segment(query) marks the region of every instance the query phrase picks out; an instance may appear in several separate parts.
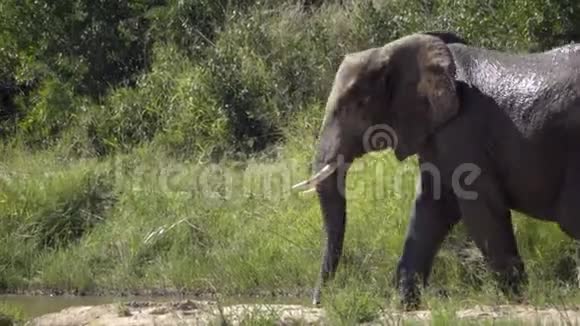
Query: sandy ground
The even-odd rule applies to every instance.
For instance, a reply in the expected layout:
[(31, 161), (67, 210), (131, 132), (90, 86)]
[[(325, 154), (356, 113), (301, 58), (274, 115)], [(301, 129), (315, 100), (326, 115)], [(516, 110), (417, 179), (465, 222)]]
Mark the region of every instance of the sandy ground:
[[(27, 325), (50, 326), (102, 325), (117, 326), (212, 325), (223, 325), (222, 321), (227, 321), (226, 325), (251, 325), (259, 321), (270, 321), (277, 325), (325, 325), (329, 324), (323, 309), (293, 305), (263, 305), (259, 304), (247, 305), (236, 305), (221, 307), (214, 302), (200, 301), (182, 301), (168, 303), (134, 302), (93, 306), (72, 307), (58, 312), (42, 316), (30, 321)], [(472, 309), (457, 311), (455, 317), (462, 320), (483, 321), (512, 321), (535, 325), (580, 325), (580, 306), (563, 309), (539, 309), (529, 306), (478, 306)], [(392, 311), (383, 313), (379, 319), (365, 325), (395, 325), (409, 322), (421, 324), (430, 324), (432, 318), (430, 311), (418, 311), (406, 313)]]

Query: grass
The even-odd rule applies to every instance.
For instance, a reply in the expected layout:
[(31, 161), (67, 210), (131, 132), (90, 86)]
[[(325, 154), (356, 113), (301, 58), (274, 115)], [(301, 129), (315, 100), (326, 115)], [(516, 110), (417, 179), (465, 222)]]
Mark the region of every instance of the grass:
[[(39, 289), (56, 293), (112, 293), (185, 292), (199, 294), (218, 294), (222, 297), (251, 296), (269, 297), (296, 296), (306, 304), (318, 272), (322, 231), (319, 207), (315, 196), (304, 197), (290, 191), (290, 186), (307, 175), (319, 119), (314, 108), (310, 114), (298, 114), (286, 131), (290, 136), (284, 146), (245, 160), (228, 160), (206, 163), (177, 159), (152, 144), (143, 146), (129, 153), (100, 158), (72, 158), (58, 150), (31, 152), (17, 146), (5, 146), (0, 149), (0, 237), (6, 245), (0, 248), (0, 287), (9, 292)], [(366, 156), (354, 164), (348, 178), (348, 220), (344, 256), (336, 280), (326, 289), (323, 304), (332, 323), (345, 325), (371, 321), (385, 312), (399, 307), (392, 281), (406, 230), (410, 205), (414, 196), (415, 160), (399, 163), (390, 152)], [(499, 292), (460, 224), (443, 246), (436, 260), (430, 287), (425, 290), (424, 307), (434, 310), (434, 323), (455, 322), (454, 311), (480, 304), (496, 305), (509, 302)], [(573, 242), (561, 232), (555, 224), (537, 221), (516, 214), (515, 223), (517, 238), (530, 278), (526, 296), (529, 303), (558, 309), (580, 302), (576, 286), (573, 261)], [(268, 324), (273, 316), (254, 316), (257, 323)]]
[[(306, 301), (317, 275), (320, 256), (321, 224), (316, 196), (303, 197), (289, 191), (291, 184), (307, 175), (308, 142), (299, 142), (263, 158), (240, 162), (226, 161), (213, 165), (181, 162), (146, 149), (128, 155), (102, 160), (66, 160), (53, 153), (10, 152), (2, 161), (2, 191), (0, 199), (0, 235), (6, 244), (1, 253), (0, 282), (7, 291), (39, 289), (77, 293), (142, 293), (155, 290), (178, 291), (202, 294), (218, 293), (224, 296), (276, 296), (297, 295)], [(389, 152), (366, 157), (355, 164), (349, 178), (349, 214), (344, 257), (336, 281), (326, 290), (324, 304), (332, 320), (347, 323), (372, 321), (384, 309), (398, 307), (398, 300), (391, 283), (396, 263), (401, 250), (414, 189), (414, 162), (397, 163)], [(577, 302), (579, 292), (575, 287), (572, 265), (566, 260), (566, 253), (572, 253), (572, 242), (554, 225), (516, 216), (517, 235), (530, 277), (527, 297), (530, 302), (542, 306)], [(445, 244), (437, 258), (430, 288), (426, 290), (425, 307), (469, 307), (478, 304), (508, 303), (496, 288), (491, 276), (476, 256), (465, 258), (457, 253), (464, 247), (472, 248), (460, 225)], [(442, 297), (439, 289), (445, 289), (449, 298)]]
[[(40, 88), (14, 99), (19, 113), (0, 144), (0, 258), (0, 289), (9, 293), (37, 289), (58, 293), (104, 293), (185, 292), (226, 296), (297, 296), (306, 302), (318, 273), (322, 230), (319, 207), (315, 197), (302, 197), (290, 191), (291, 185), (307, 176), (328, 90), (338, 64), (345, 53), (382, 44), (400, 36), (422, 30), (456, 30), (472, 44), (521, 51), (566, 43), (565, 35), (574, 35), (574, 11), (560, 15), (568, 5), (543, 1), (507, 2), (483, 8), (473, 0), (459, 4), (436, 0), (429, 9), (425, 1), (392, 1), (373, 6), (371, 2), (327, 3), (312, 11), (302, 10), (291, 1), (270, 4), (247, 1), (247, 8), (214, 16), (213, 2), (200, 1), (190, 8), (172, 2), (180, 17), (167, 26), (167, 33), (177, 39), (186, 34), (173, 26), (193, 34), (190, 18), (206, 10), (216, 22), (203, 27), (215, 29), (209, 39), (184, 50), (190, 39), (171, 42), (165, 37), (150, 44), (150, 67), (133, 78), (132, 86), (114, 85), (97, 99), (75, 93), (77, 80), (92, 80), (87, 71), (72, 71), (74, 78), (55, 70), (46, 74)], [(337, 278), (326, 291), (324, 304), (332, 321), (345, 324), (373, 320), (381, 310), (399, 306), (392, 281), (407, 225), (410, 206), (414, 195), (415, 160), (399, 164), (390, 152), (361, 158), (351, 169), (348, 181), (348, 221), (344, 256)], [(573, 242), (554, 225), (515, 215), (516, 236), (530, 276), (527, 298), (532, 304), (564, 306), (578, 301), (573, 261)], [(451, 321), (454, 310), (480, 303), (506, 303), (460, 224), (443, 246), (437, 258), (424, 306), (434, 308), (436, 324)], [(34, 70), (37, 62), (20, 62), (25, 67)], [(12, 121), (1, 121), (0, 129)]]
[(24, 313), (21, 308), (16, 306), (0, 302), (0, 325), (4, 326), (5, 325), (7, 326), (22, 323), (25, 319)]

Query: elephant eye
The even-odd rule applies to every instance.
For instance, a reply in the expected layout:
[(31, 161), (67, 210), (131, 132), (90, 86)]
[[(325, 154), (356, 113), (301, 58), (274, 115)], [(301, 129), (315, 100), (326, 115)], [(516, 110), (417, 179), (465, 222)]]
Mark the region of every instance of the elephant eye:
[(369, 96), (365, 96), (363, 97), (359, 99), (358, 98), (357, 105), (359, 107), (366, 106), (368, 103), (370, 99), (370, 97)]

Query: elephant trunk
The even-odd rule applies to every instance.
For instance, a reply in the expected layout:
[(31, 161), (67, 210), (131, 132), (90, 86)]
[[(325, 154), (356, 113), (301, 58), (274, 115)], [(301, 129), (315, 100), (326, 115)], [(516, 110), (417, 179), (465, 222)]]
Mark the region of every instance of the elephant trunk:
[(346, 175), (349, 164), (355, 157), (347, 154), (340, 131), (332, 121), (324, 124), (321, 134), (319, 147), (314, 164), (314, 176), (296, 186), (309, 187), (317, 192), (324, 224), (325, 235), (319, 279), (313, 297), (314, 304), (320, 303), (321, 289), (328, 280), (332, 279), (336, 271), (342, 252), (346, 220), (346, 204), (345, 191)]
[(313, 302), (316, 304), (320, 303), (321, 289), (328, 280), (332, 279), (336, 271), (342, 252), (346, 221), (346, 201), (344, 195), (345, 174), (335, 170), (334, 174), (325, 179), (324, 181), (318, 184), (316, 189), (318, 194), (321, 212), (323, 218), (325, 233), (325, 244), (323, 244), (323, 254), (320, 270), (319, 280), (314, 292)]

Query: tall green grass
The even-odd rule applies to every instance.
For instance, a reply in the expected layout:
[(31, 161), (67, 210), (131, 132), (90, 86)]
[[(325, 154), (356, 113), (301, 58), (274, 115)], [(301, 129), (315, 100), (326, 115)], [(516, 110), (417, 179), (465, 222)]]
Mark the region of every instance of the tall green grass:
[[(289, 153), (282, 150), (266, 158), (243, 161), (224, 161), (216, 164), (184, 163), (145, 148), (140, 152), (103, 160), (66, 161), (54, 155), (7, 151), (11, 158), (2, 162), (2, 191), (0, 199), (0, 235), (6, 245), (2, 247), (0, 277), (3, 287), (10, 290), (40, 288), (80, 292), (166, 290), (235, 294), (307, 294), (318, 272), (321, 234), (319, 207), (315, 197), (302, 197), (290, 191), (290, 185), (308, 174), (309, 152), (297, 156), (298, 145), (288, 145)], [(364, 286), (383, 296), (393, 296), (392, 281), (395, 266), (402, 247), (410, 206), (414, 193), (414, 162), (398, 163), (390, 153), (365, 157), (353, 166), (347, 187), (349, 217), (343, 263), (338, 277), (340, 286)], [(554, 225), (516, 216), (516, 232), (531, 277), (530, 293), (542, 297), (554, 288), (571, 294), (574, 283), (573, 265), (567, 259), (573, 255), (572, 242)], [(459, 226), (443, 248), (436, 262), (433, 278), (434, 288), (445, 288), (452, 298), (494, 287), (489, 275)]]
[[(425, 30), (452, 30), (465, 37), (470, 43), (504, 50), (525, 51), (565, 43), (576, 30), (577, 7), (564, 1), (496, 1), (487, 6), (477, 1), (408, 1), (327, 3), (307, 9), (292, 1), (230, 3), (200, 0), (191, 2), (171, 1), (165, 6), (130, 5), (128, 13), (135, 9), (147, 29), (126, 29), (122, 35), (107, 34), (108, 47), (121, 42), (108, 59), (132, 61), (123, 49), (141, 38), (149, 38), (137, 58), (145, 60), (141, 69), (131, 65), (124, 82), (103, 83), (103, 71), (87, 69), (97, 63), (75, 66), (75, 54), (63, 57), (53, 48), (33, 48), (34, 43), (0, 32), (0, 62), (11, 62), (0, 68), (0, 77), (22, 81), (33, 75), (38, 87), (12, 96), (13, 116), (4, 119), (5, 108), (0, 106), (0, 125), (4, 137), (0, 151), (0, 288), (6, 291), (37, 289), (76, 293), (168, 291), (232, 295), (296, 295), (306, 298), (318, 274), (322, 230), (319, 208), (316, 197), (302, 197), (290, 191), (291, 184), (307, 176), (327, 96), (336, 68), (346, 53), (372, 46), (379, 46), (402, 35)], [(335, 282), (330, 285), (324, 302), (334, 320), (361, 322), (373, 319), (380, 307), (398, 305), (392, 282), (407, 225), (409, 210), (414, 194), (415, 160), (399, 164), (389, 152), (364, 157), (354, 165), (348, 177), (348, 219), (344, 258)], [(547, 304), (573, 302), (578, 295), (575, 283), (572, 242), (553, 224), (536, 221), (516, 214), (514, 225), (530, 278), (527, 296), (532, 303)], [(436, 260), (430, 289), (426, 290), (426, 305), (468, 306), (475, 302), (506, 303), (460, 224), (444, 245)], [(19, 2), (6, 2), (4, 13), (14, 12)], [(94, 95), (86, 93), (95, 82), (99, 86)], [(114, 24), (132, 27), (124, 18)]]
[(23, 311), (18, 307), (1, 302), (0, 303), (0, 325), (5, 325), (9, 326), (14, 325), (19, 325), (25, 321), (25, 317)]

